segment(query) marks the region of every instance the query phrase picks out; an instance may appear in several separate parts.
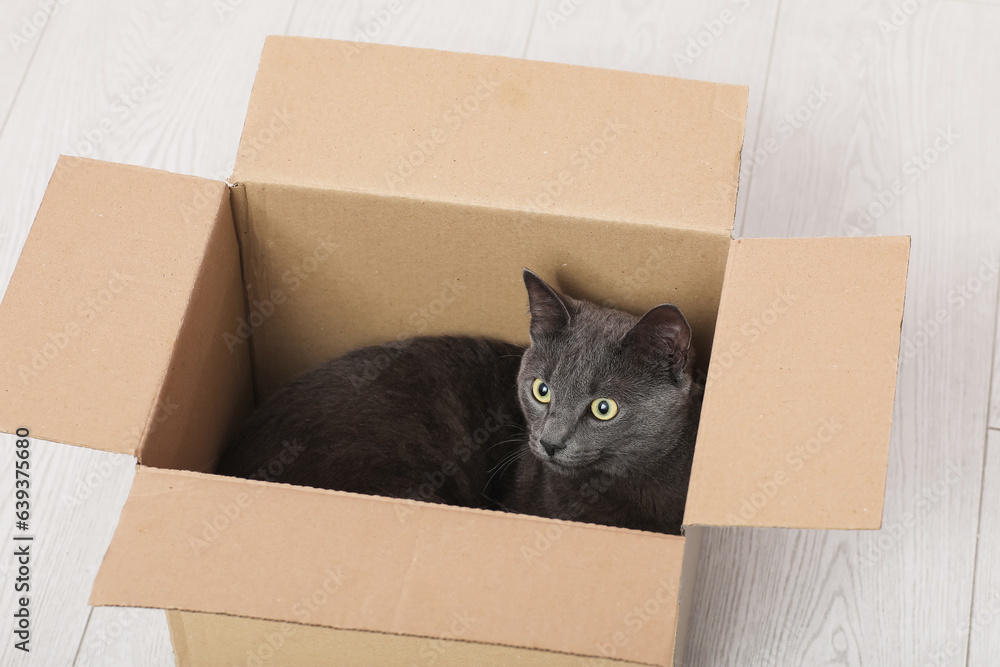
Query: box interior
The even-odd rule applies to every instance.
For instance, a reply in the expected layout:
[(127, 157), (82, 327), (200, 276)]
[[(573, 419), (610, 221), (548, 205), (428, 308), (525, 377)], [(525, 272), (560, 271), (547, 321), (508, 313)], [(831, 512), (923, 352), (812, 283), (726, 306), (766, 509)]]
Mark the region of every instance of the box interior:
[(522, 268), (529, 268), (567, 295), (615, 306), (639, 315), (659, 303), (676, 303), (691, 323), (699, 368), (707, 368), (730, 240), (727, 235), (633, 223), (624, 224), (592, 218), (581, 218), (297, 186), (245, 183), (233, 191), (247, 197), (248, 217), (239, 221), (248, 304), (257, 323), (251, 339), (257, 398), (264, 397), (297, 374), (356, 347), (392, 341), (413, 335), (462, 334), (488, 336), (528, 345), (527, 297), (521, 276)]

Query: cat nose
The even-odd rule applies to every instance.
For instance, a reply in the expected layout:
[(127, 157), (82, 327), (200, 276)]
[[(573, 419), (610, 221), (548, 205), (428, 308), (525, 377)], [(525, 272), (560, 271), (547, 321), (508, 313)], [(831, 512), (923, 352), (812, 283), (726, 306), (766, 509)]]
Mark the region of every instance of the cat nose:
[(552, 443), (541, 439), (540, 443), (546, 453), (549, 457), (553, 457), (557, 452), (562, 450), (566, 448), (566, 444), (558, 444)]

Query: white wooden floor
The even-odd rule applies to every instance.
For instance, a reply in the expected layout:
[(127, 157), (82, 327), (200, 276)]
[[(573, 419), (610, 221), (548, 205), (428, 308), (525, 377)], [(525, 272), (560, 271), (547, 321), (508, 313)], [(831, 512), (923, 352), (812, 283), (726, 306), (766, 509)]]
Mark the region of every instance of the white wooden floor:
[[(351, 38), (388, 5), (403, 7), (377, 35), (377, 41), (540, 59), (747, 84), (752, 88), (736, 229), (741, 236), (912, 234), (913, 244), (883, 530), (873, 534), (733, 529), (708, 531), (688, 645), (690, 665), (1000, 665), (1000, 429), (1000, 392), (1000, 358), (995, 353), (1000, 242), (1000, 0), (838, 0), (507, 0), (499, 3), (480, 0), (213, 0), (5, 0), (0, 7), (0, 286), (5, 288), (59, 152), (218, 178), (228, 177), (264, 35), (275, 33)], [(14, 650), (10, 632), (13, 595), (10, 555), (0, 560), (0, 665), (173, 665), (163, 612), (88, 608), (87, 596), (133, 474), (132, 459), (38, 441), (34, 451), (36, 489), (35, 629), (30, 657)], [(0, 541), (11, 545), (12, 475), (0, 485)], [(0, 447), (0, 471), (12, 471), (12, 446)], [(148, 70), (161, 73), (159, 84), (138, 91)], [(122, 107), (122, 96), (144, 99)]]

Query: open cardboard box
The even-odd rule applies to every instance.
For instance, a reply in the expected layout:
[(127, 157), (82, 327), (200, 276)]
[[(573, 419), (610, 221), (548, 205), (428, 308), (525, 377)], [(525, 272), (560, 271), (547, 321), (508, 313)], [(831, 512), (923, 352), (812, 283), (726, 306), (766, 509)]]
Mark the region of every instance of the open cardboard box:
[[(0, 427), (9, 432), (26, 425), (36, 437), (137, 456), (135, 481), (92, 591), (91, 603), (166, 609), (178, 665), (666, 665), (681, 658), (703, 525), (872, 530), (880, 525), (909, 245), (909, 238), (731, 239), (747, 93), (742, 87), (502, 58), (276, 36), (266, 40), (231, 184), (66, 156), (56, 168), (0, 309)], [(520, 269), (528, 266), (565, 293), (640, 313), (661, 302), (675, 302), (689, 318), (708, 381), (682, 537), (219, 477), (210, 473), (226, 437), (258, 400), (301, 371), (356, 346), (436, 333), (484, 334), (527, 344), (528, 320)]]

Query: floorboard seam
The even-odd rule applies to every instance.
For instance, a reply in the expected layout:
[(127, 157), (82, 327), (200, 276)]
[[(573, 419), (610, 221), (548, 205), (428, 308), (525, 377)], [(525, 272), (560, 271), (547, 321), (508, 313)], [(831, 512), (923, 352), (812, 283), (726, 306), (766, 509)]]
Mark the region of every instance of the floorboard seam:
[[(763, 86), (762, 88), (760, 109), (757, 115), (757, 125), (751, 148), (755, 151), (759, 140), (763, 125), (764, 112), (766, 108), (768, 85), (772, 68), (782, 4), (782, 0), (778, 0), (776, 8), (771, 42), (767, 59)], [(742, 238), (745, 227), (755, 169), (750, 169), (747, 178), (745, 202), (742, 216), (738, 224), (734, 238)], [(737, 201), (739, 192), (737, 188)]]
[(87, 619), (76, 650), (73, 660), (72, 665), (76, 665), (79, 659), (83, 644), (86, 638), (93, 612), (94, 607), (90, 606), (87, 615)]
[(284, 30), (282, 34), (287, 36), (292, 22), (294, 18), (298, 3), (298, 0), (295, 0), (292, 4), (291, 10), (288, 15), (288, 19)]
[(528, 34), (526, 38), (524, 49), (522, 54), (522, 58), (527, 58), (527, 54), (529, 50), (531, 41), (533, 34), (535, 22), (537, 21), (538, 12), (541, 0), (536, 0), (529, 27)]
[(49, 25), (52, 21), (47, 21), (39, 30), (36, 42), (18, 84), (0, 128), (0, 136), (2, 136), (12, 115), (20, 93), (31, 69), (36, 55), (41, 47), (42, 41)]
[(987, 402), (986, 431), (984, 435), (978, 509), (977, 516), (975, 547), (973, 557), (972, 587), (970, 596), (969, 625), (970, 630), (967, 634), (966, 651), (966, 667), (969, 667), (972, 637), (972, 622), (975, 614), (977, 574), (979, 569), (979, 533), (983, 516), (983, 500), (986, 481), (987, 459), (989, 444), (989, 434), (991, 430), (998, 430), (990, 427), (991, 419), (992, 395), (997, 351), (998, 315), (1000, 315), (1000, 288), (998, 288), (994, 311), (993, 343), (990, 364), (990, 376)]

